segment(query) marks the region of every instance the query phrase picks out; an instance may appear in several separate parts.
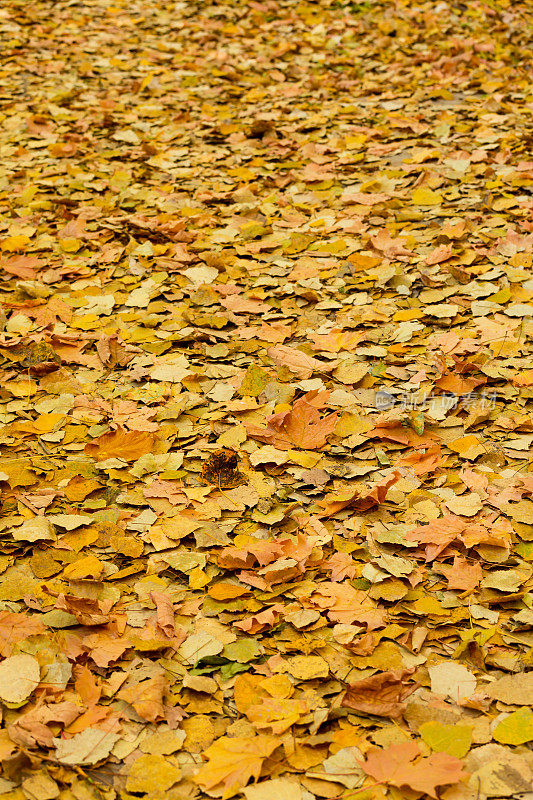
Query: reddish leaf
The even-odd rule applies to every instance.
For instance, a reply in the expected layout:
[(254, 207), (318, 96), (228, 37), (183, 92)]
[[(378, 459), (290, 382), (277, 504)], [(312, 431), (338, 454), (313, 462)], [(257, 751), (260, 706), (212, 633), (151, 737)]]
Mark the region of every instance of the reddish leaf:
[(360, 762), (365, 773), (380, 783), (384, 783), (401, 788), (405, 786), (417, 792), (427, 793), (430, 797), (437, 798), (436, 788), (440, 786), (444, 786), (457, 783), (468, 775), (463, 770), (463, 765), (460, 760), (443, 752), (436, 753), (426, 758), (421, 758), (415, 761), (420, 752), (416, 742), (407, 742), (391, 746), (385, 750), (375, 749), (368, 752), (365, 762)]
[(415, 668), (404, 669), (379, 673), (351, 684), (343, 697), (342, 706), (348, 707), (362, 713), (394, 718), (400, 718), (405, 707), (404, 700), (417, 688), (417, 684), (407, 680), (414, 672)]

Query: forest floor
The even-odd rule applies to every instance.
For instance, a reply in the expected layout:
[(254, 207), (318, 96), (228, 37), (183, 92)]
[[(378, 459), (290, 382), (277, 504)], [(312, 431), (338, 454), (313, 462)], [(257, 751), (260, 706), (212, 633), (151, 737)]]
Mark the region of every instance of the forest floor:
[(0, 12), (3, 47), (0, 92), (0, 391), (2, 504), (0, 562), (0, 792), (4, 800), (193, 800), (197, 798), (411, 800), (531, 799), (533, 720), (533, 388), (532, 5), (514, 0), (448, 2), (305, 0), (186, 2), (143, 0), (4, 0)]

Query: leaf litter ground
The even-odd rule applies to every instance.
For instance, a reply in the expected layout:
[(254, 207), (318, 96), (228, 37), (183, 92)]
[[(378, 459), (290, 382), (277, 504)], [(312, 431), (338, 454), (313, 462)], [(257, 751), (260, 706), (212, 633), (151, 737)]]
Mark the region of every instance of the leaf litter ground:
[(6, 1), (0, 11), (3, 41), (0, 150), (1, 406), (0, 702), (0, 791), (7, 800), (242, 797), (248, 800), (310, 800), (321, 798), (478, 800), (529, 796), (532, 778), (533, 474), (532, 249), (531, 8), (526, 2), (232, 2)]

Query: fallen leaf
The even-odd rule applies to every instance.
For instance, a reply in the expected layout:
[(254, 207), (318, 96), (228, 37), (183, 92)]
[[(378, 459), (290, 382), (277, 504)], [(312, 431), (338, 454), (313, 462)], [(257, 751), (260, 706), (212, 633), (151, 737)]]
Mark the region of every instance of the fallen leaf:
[(436, 753), (428, 757), (424, 757), (414, 761), (421, 752), (415, 742), (406, 742), (391, 746), (386, 750), (372, 749), (367, 753), (366, 760), (361, 765), (365, 773), (377, 781), (401, 788), (405, 786), (417, 792), (427, 793), (430, 797), (437, 798), (437, 787), (456, 784), (468, 775), (463, 770), (463, 765), (460, 760), (443, 752)]
[(0, 699), (5, 703), (18, 705), (26, 701), (39, 684), (40, 678), (40, 669), (38, 660), (29, 654), (22, 654), (10, 656), (0, 663)]
[(222, 797), (227, 798), (245, 787), (252, 776), (256, 781), (259, 776), (264, 760), (270, 757), (279, 744), (278, 738), (262, 734), (251, 738), (233, 737), (222, 737), (205, 750), (205, 756), (209, 762), (199, 770), (194, 779), (195, 783), (208, 791), (221, 784), (223, 789)]
[(252, 437), (271, 444), (278, 449), (286, 450), (296, 447), (306, 450), (321, 448), (325, 445), (327, 438), (335, 429), (337, 421), (337, 414), (333, 413), (321, 418), (316, 408), (304, 399), (300, 399), (296, 402), (291, 410), (274, 415), (268, 419), (268, 427), (263, 430), (256, 427), (248, 427), (248, 435)]
[(406, 680), (414, 673), (414, 667), (410, 669), (382, 672), (350, 684), (342, 700), (342, 706), (351, 708), (361, 713), (394, 718), (401, 718), (405, 706), (404, 701), (417, 688), (417, 684)]
[(529, 672), (523, 674), (507, 675), (489, 684), (485, 689), (486, 693), (491, 697), (507, 704), (518, 705), (533, 705), (533, 673)]
[(85, 451), (86, 455), (94, 457), (98, 462), (112, 458), (120, 458), (129, 462), (134, 461), (140, 457), (150, 452), (153, 444), (154, 438), (150, 433), (142, 432), (127, 431), (123, 429), (104, 434), (93, 442), (89, 443), (85, 446)]
[(429, 667), (429, 672), (431, 683), (431, 689), (434, 693), (442, 696), (451, 698), (455, 703), (461, 703), (470, 698), (476, 689), (477, 683), (475, 676), (464, 665), (457, 663), (448, 661), (444, 661), (439, 664)]
[(512, 713), (507, 716), (497, 724), (493, 731), (493, 738), (497, 741), (503, 744), (519, 745), (527, 743), (533, 740), (533, 712), (531, 709), (523, 708)]
[(54, 739), (56, 759), (62, 764), (69, 765), (93, 765), (106, 758), (120, 737), (118, 733), (103, 730), (99, 728), (88, 727), (85, 731), (76, 734), (68, 739)]
[(157, 754), (149, 755), (141, 755), (133, 764), (128, 773), (126, 784), (126, 788), (128, 792), (154, 794), (158, 792), (164, 792), (180, 779), (182, 770), (165, 756)]

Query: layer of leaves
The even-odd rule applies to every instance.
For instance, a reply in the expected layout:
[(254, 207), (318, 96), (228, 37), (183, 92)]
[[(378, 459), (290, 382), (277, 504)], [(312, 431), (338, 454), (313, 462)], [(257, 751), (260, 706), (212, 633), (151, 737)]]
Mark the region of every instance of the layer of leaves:
[(0, 11), (3, 48), (0, 142), (0, 504), (0, 789), (6, 800), (241, 797), (251, 800), (413, 796), (460, 800), (526, 796), (533, 782), (531, 761), (533, 526), (532, 302), (531, 4), (523, 2), (374, 2), (284, 0), (163, 3), (156, 0), (5, 0)]

